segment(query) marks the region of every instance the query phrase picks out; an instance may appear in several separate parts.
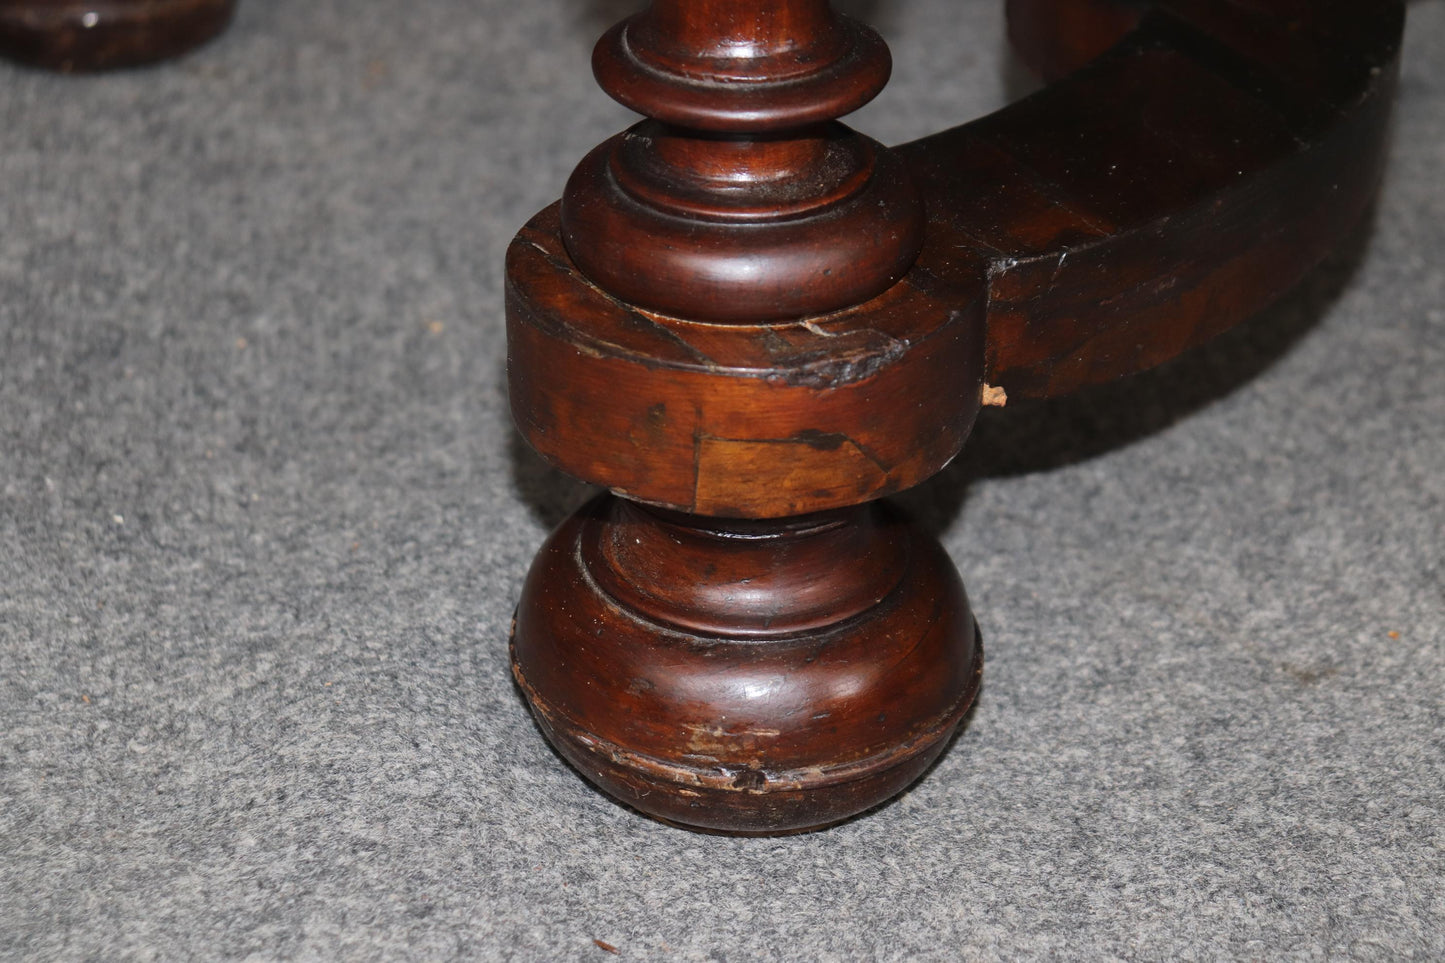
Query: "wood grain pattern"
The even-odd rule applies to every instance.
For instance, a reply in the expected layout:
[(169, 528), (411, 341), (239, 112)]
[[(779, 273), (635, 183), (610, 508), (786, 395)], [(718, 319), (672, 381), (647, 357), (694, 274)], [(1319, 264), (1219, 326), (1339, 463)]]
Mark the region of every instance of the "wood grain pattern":
[[(1291, 0), (1253, 0), (1249, 3), (1170, 0), (1153, 5), (1132, 34), (1083, 70), (990, 117), (899, 148), (930, 205), (928, 247), (963, 246), (989, 262), (987, 380), (1016, 396), (1053, 396), (1154, 366), (1248, 318), (1289, 288), (1357, 223), (1369, 205), (1382, 170), (1404, 10), (1394, 2), (1302, 4)], [(1044, 5), (1018, 1), (1011, 6), (1016, 23)], [(1034, 34), (1047, 34), (1054, 20), (1034, 24)]]
[(816, 320), (751, 325), (695, 323), (661, 315), (618, 301), (587, 281), (560, 243), (555, 207), (534, 218), (510, 250), (507, 270), (509, 381), (513, 414), (524, 437), (559, 469), (651, 504), (714, 516), (779, 517), (856, 504), (916, 485), (942, 468), (960, 448), (978, 411), (983, 351), (981, 269), (968, 293), (916, 276), (862, 307)]
[(556, 467), (612, 490), (566, 521), (541, 552), (523, 591), (512, 638), (513, 673), (548, 737), (582, 774), (619, 799), (663, 820), (719, 832), (770, 833), (820, 828), (881, 803), (918, 776), (945, 744), (977, 692), (982, 653), (962, 584), (937, 544), (876, 499), (925, 481), (962, 448), (984, 396), (1050, 396), (1156, 365), (1247, 317), (1293, 284), (1365, 213), (1381, 171), (1404, 13), (1394, 0), (1010, 0), (1011, 33), (1030, 62), (1058, 82), (1001, 112), (888, 152), (833, 119), (872, 96), (888, 74), (880, 40), (817, 0), (660, 0), (604, 37), (594, 62), (605, 89), (651, 118), (591, 153), (572, 177), (560, 205), (542, 211), (519, 233), (506, 262), (511, 405), (521, 434)]
[(870, 808), (911, 783), (942, 750), (977, 692), (982, 654), (964, 590), (951, 562), (934, 541), (882, 502), (782, 524), (716, 522), (655, 514), (611, 496), (601, 496), (559, 528), (542, 550), (523, 591), (513, 635), (513, 671), (550, 740), (582, 774), (622, 801), (673, 823), (726, 832), (773, 833), (820, 827)]

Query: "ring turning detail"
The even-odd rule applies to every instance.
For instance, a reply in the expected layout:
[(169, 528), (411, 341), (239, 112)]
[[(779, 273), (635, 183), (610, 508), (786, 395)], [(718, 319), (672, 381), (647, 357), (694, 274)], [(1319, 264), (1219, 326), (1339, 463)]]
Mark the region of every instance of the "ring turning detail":
[(1367, 211), (1381, 171), (1404, 12), (1395, 0), (1010, 0), (1010, 34), (1023, 58), (1052, 84), (996, 114), (890, 150), (837, 122), (881, 90), (891, 67), (882, 39), (821, 0), (658, 0), (602, 37), (593, 64), (604, 90), (648, 118), (591, 152), (572, 175), (562, 199), (522, 228), (507, 256), (510, 401), (521, 435), (556, 468), (609, 490), (572, 515), (545, 544), (525, 583), (511, 637), (514, 674), (545, 735), (581, 774), (624, 803), (667, 822), (708, 831), (764, 835), (822, 828), (880, 805), (918, 778), (945, 748), (978, 691), (983, 649), (961, 580), (939, 544), (884, 500), (933, 476), (963, 447), (984, 396), (1049, 397), (1157, 365), (1251, 315), (1297, 282)]

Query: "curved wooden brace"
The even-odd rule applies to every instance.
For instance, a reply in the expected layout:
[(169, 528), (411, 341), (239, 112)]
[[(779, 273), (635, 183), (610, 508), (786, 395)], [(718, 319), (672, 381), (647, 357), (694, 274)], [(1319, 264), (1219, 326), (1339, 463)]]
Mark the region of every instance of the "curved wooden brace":
[(979, 258), (987, 264), (987, 381), (1014, 396), (1047, 397), (1151, 367), (1245, 319), (1293, 285), (1345, 235), (1367, 209), (1381, 172), (1404, 17), (1401, 3), (1385, 0), (1008, 0), (1012, 36), (1027, 61), (1047, 77), (1088, 64), (1036, 94), (983, 119), (898, 147), (926, 199), (929, 221), (925, 249), (913, 271), (950, 285), (976, 278)]
[[(514, 675), (553, 744), (597, 785), (640, 810), (676, 823), (728, 832), (771, 833), (817, 828), (876, 806), (917, 777), (942, 748), (976, 694), (983, 653), (967, 599), (942, 547), (876, 500), (937, 473), (965, 442), (988, 381), (1015, 394), (1046, 396), (1151, 366), (1245, 317), (1288, 287), (1365, 211), (1380, 171), (1403, 14), (1395, 0), (1011, 0), (1015, 39), (1048, 77), (1085, 65), (1045, 90), (985, 119), (899, 148), (885, 164), (883, 150), (803, 109), (816, 98), (830, 114), (871, 94), (880, 76), (879, 44), (861, 61), (828, 0), (656, 0), (603, 43), (601, 79), (611, 93), (673, 123), (643, 122), (585, 161), (560, 205), (538, 214), (509, 248), (507, 317), (512, 408), (523, 436), (558, 467), (613, 491), (572, 516), (544, 547), (524, 587), (511, 641)], [(911, 198), (911, 179), (924, 205), (890, 203), (868, 186)], [(867, 215), (841, 224), (835, 215), (848, 203)]]
[[(1291, 286), (1335, 245), (1366, 210), (1381, 170), (1403, 18), (1399, 0), (1166, 0), (1147, 6), (1125, 0), (1013, 0), (1015, 33), (1032, 60), (1049, 74), (1095, 59), (1046, 89), (982, 120), (894, 149), (891, 163), (849, 168), (865, 186), (904, 172), (924, 201), (894, 237), (922, 237), (921, 253), (895, 284), (891, 260), (851, 256), (830, 272), (802, 255), (839, 249), (839, 231), (892, 252), (876, 224), (837, 225), (838, 198), (824, 190), (828, 141), (803, 131), (752, 141), (747, 135), (660, 137), (645, 123), (616, 141), (605, 172), (569, 185), (574, 232), (566, 232), (568, 201), (535, 217), (509, 250), (507, 276), (511, 400), (523, 437), (562, 470), (640, 501), (706, 516), (772, 518), (845, 507), (918, 485), (956, 456), (970, 431), (985, 382), (1016, 396), (1048, 397), (1157, 365), (1251, 315)], [(782, 183), (800, 193), (802, 213), (758, 225), (729, 217), (737, 168), (748, 185)], [(666, 8), (706, 28), (745, 0), (673, 0)], [(771, 279), (773, 320), (734, 309)], [(662, 199), (623, 207), (603, 186), (642, 182), (631, 196)], [(876, 297), (841, 308), (855, 296), (854, 278), (886, 285)], [(751, 0), (749, 24), (792, 6)], [(699, 272), (691, 255), (699, 250), (724, 268)], [(786, 258), (758, 230), (782, 230)], [(801, 10), (827, 9), (827, 0), (795, 0)], [(650, 228), (665, 219), (682, 226), (672, 235)]]

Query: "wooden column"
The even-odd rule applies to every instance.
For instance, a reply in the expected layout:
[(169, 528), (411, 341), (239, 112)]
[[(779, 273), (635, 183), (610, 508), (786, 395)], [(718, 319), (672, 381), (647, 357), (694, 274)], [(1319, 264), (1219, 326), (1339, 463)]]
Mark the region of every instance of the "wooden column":
[(916, 778), (941, 750), (975, 694), (982, 662), (973, 620), (953, 566), (931, 538), (874, 499), (927, 478), (956, 452), (977, 409), (982, 358), (977, 312), (947, 310), (927, 292), (897, 286), (922, 246), (924, 208), (902, 164), (889, 150), (835, 121), (879, 92), (891, 69), (886, 47), (873, 31), (836, 14), (825, 0), (660, 0), (601, 39), (593, 64), (604, 89), (649, 118), (591, 152), (571, 177), (559, 210), (544, 211), (520, 236), (509, 257), (510, 369), (514, 412), (525, 436), (560, 468), (612, 490), (565, 523), (544, 548), (525, 586), (513, 637), (514, 672), (546, 733), (581, 773), (628, 804), (677, 824), (733, 832), (784, 832), (826, 825), (882, 802)]
[(591, 152), (570, 179), (563, 198), (523, 228), (507, 255), (510, 398), (520, 433), (556, 467), (610, 490), (564, 524), (542, 550), (523, 591), (513, 635), (513, 670), (545, 733), (586, 778), (643, 812), (692, 827), (739, 833), (789, 832), (827, 825), (887, 800), (940, 753), (977, 691), (982, 649), (954, 567), (932, 540), (878, 499), (927, 480), (961, 449), (983, 397), (1051, 397), (1159, 364), (1251, 315), (1292, 285), (1351, 230), (1368, 207), (1383, 167), (1404, 13), (1397, 0), (1009, 0), (1012, 37), (1052, 86), (992, 116), (889, 150), (836, 121), (882, 89), (890, 64), (880, 38), (817, 0), (659, 0), (603, 37), (593, 62), (603, 88), (649, 118)]

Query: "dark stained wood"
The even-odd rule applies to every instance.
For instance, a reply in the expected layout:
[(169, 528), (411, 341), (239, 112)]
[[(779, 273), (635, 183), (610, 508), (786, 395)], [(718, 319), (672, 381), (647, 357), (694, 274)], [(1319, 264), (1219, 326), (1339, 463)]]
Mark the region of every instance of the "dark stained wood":
[(560, 205), (542, 211), (520, 232), (507, 257), (510, 402), (521, 434), (556, 467), (612, 490), (566, 521), (541, 552), (524, 588), (512, 639), (515, 676), (549, 739), (589, 779), (642, 812), (690, 827), (752, 834), (819, 828), (883, 802), (919, 775), (945, 744), (976, 692), (982, 653), (961, 584), (939, 547), (876, 499), (924, 481), (960, 451), (984, 397), (1049, 396), (1156, 365), (1247, 317), (1295, 283), (1365, 212), (1381, 172), (1404, 13), (1393, 0), (1010, 0), (1010, 32), (1029, 62), (1058, 82), (991, 117), (888, 151), (834, 120), (874, 95), (887, 77), (887, 54), (874, 33), (833, 13), (826, 0), (660, 0), (604, 37), (593, 60), (603, 87), (650, 118), (594, 151), (573, 174)]
[[(989, 262), (987, 381), (1015, 396), (1054, 396), (1157, 365), (1254, 314), (1289, 288), (1347, 234), (1367, 208), (1383, 168), (1404, 9), (1390, 0), (1305, 4), (1291, 0), (1168, 0), (1154, 5), (1133, 33), (1089, 66), (1020, 103), (981, 120), (899, 148), (930, 205), (929, 237), (918, 265), (931, 266), (930, 252), (964, 246)], [(1013, 0), (1014, 24), (1050, 5)], [(1048, 20), (1030, 26), (1035, 36), (1052, 30)], [(1061, 46), (1046, 39), (1036, 41), (1045, 51)]]
[(620, 302), (584, 279), (559, 241), (557, 213), (552, 207), (528, 224), (509, 251), (507, 273), (509, 376), (513, 414), (523, 435), (545, 457), (570, 474), (652, 504), (714, 516), (779, 517), (851, 505), (914, 486), (941, 469), (960, 449), (979, 408), (983, 355), (982, 268), (966, 290), (942, 287), (917, 274), (861, 307), (810, 320), (750, 325), (701, 324), (660, 315)]
[(605, 143), (583, 160), (567, 185), (561, 206), (562, 238), (580, 270), (612, 295), (635, 305), (695, 321), (760, 322), (819, 314), (870, 299), (891, 287), (911, 266), (922, 244), (923, 206), (903, 166), (885, 147), (833, 121), (871, 99), (884, 86), (891, 63), (886, 47), (872, 30), (834, 13), (826, 0), (780, 3), (764, 0), (659, 0), (603, 37), (593, 61), (600, 85), (622, 103), (652, 118)]
[[(613, 294), (636, 305), (696, 320), (750, 322), (814, 315), (863, 301), (888, 289), (905, 274), (922, 245), (922, 204), (901, 163), (886, 148), (838, 124), (811, 127), (794, 138), (736, 139), (703, 135), (645, 122), (599, 147), (584, 160), (567, 185), (562, 208), (563, 237), (575, 261), (590, 278)], [(822, 231), (835, 243), (817, 244)]]
[(1086, 65), (1103, 54), (1136, 26), (1151, 4), (1151, 0), (1007, 0), (1006, 6), (1010, 44), (1017, 55), (1040, 77), (1051, 82), (1062, 78)]
[(871, 100), (885, 85), (892, 67), (889, 52), (874, 30), (837, 14), (825, 0), (655, 0), (643, 11), (617, 25), (602, 38), (594, 52), (593, 67), (601, 87), (626, 106), (664, 122), (695, 131), (766, 133), (799, 129), (847, 114)]
[(548, 737), (582, 774), (627, 804), (674, 823), (727, 832), (785, 832), (821, 827), (870, 808), (910, 784), (942, 750), (974, 697), (981, 670), (981, 649), (965, 594), (952, 564), (933, 539), (881, 503), (777, 523), (725, 523), (655, 513), (604, 494), (563, 524), (543, 548), (523, 590), (513, 633), (513, 672)]
[(84, 72), (141, 65), (179, 55), (213, 38), (225, 28), (233, 14), (236, 0), (0, 0), (0, 55), (30, 65), (66, 72)]

